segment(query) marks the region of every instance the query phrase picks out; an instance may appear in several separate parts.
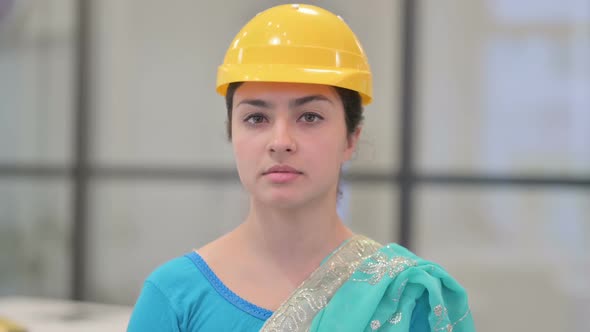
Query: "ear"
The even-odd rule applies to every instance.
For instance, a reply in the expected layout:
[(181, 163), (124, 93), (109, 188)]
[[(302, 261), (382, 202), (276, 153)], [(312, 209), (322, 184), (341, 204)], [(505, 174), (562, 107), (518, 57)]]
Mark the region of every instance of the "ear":
[(352, 156), (356, 149), (360, 135), (362, 130), (362, 126), (358, 126), (352, 134), (348, 135), (347, 140), (347, 144), (346, 148), (344, 152), (344, 158), (343, 162), (348, 161), (352, 158)]

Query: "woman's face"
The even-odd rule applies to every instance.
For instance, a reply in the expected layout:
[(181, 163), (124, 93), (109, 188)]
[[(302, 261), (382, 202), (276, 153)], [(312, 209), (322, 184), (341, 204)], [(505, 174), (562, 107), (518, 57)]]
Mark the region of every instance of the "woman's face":
[(232, 141), (238, 172), (242, 183), (255, 201), (276, 207), (291, 208), (328, 199), (336, 199), (340, 168), (343, 162), (349, 160), (353, 152), (360, 133), (360, 129), (347, 138), (343, 105), (335, 89), (329, 86), (312, 84), (257, 82), (246, 82), (237, 89), (233, 98), (232, 125)]

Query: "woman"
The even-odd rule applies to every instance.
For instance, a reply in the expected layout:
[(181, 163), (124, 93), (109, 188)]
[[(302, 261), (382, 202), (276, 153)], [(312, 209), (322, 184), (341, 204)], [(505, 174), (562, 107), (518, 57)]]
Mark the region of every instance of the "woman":
[(383, 246), (365, 237), (355, 234), (343, 224), (336, 211), (341, 166), (354, 153), (361, 130), (362, 106), (371, 102), (371, 74), (366, 57), (355, 35), (339, 17), (318, 7), (303, 5), (283, 5), (264, 11), (251, 20), (234, 39), (218, 72), (217, 91), (226, 98), (228, 117), (228, 135), (232, 143), (240, 180), (250, 195), (250, 211), (242, 224), (233, 231), (195, 251), (164, 264), (147, 279), (130, 321), (128, 331), (474, 331), (465, 293), (461, 286), (438, 265), (421, 259), (397, 244)]

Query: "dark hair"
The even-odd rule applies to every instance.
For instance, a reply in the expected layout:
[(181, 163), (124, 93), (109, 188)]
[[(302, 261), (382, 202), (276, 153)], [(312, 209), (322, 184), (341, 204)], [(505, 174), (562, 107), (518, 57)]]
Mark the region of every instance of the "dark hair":
[[(360, 94), (354, 90), (338, 87), (334, 87), (338, 94), (342, 102), (344, 110), (347, 133), (349, 136), (353, 134), (358, 127), (362, 122), (364, 118)], [(225, 96), (227, 112), (227, 119), (226, 124), (227, 136), (230, 141), (232, 137), (232, 133), (231, 129), (232, 123), (233, 97), (236, 91), (243, 82), (238, 82), (236, 83), (230, 83)]]

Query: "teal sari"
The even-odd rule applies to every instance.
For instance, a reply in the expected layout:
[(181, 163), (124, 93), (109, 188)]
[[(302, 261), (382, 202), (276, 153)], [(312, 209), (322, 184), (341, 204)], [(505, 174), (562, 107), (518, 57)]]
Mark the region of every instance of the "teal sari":
[(329, 332), (348, 332), (371, 331), (405, 332), (440, 331), (471, 332), (475, 330), (465, 291), (441, 266), (422, 259), (401, 246), (394, 244), (383, 246), (363, 236), (355, 235), (331, 255), (274, 313), (262, 327), (261, 332), (296, 331)]

